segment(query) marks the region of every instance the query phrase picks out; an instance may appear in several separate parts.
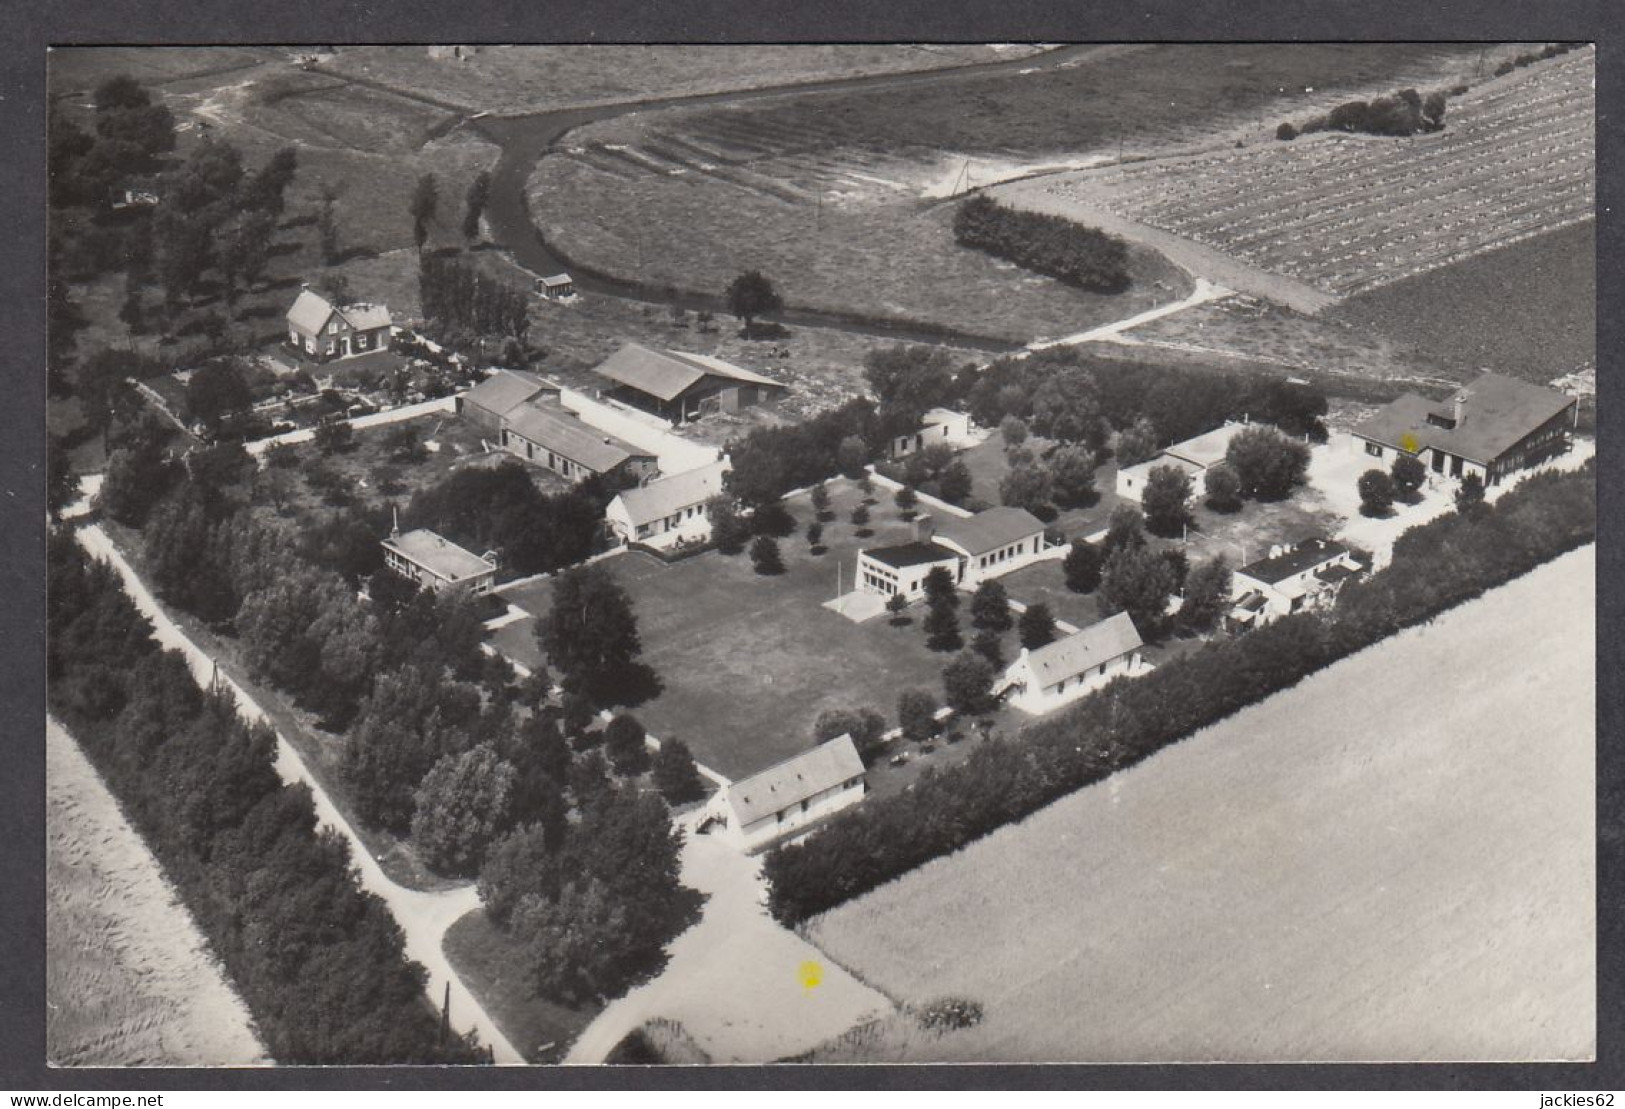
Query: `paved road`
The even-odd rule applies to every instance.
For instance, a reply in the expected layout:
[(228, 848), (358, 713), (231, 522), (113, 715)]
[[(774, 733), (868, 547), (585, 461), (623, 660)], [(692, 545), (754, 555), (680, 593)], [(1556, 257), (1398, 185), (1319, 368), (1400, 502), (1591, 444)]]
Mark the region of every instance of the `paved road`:
[[(483, 1043), (490, 1045), (496, 1062), (518, 1064), (524, 1061), (459, 978), (442, 951), (442, 936), (451, 924), (480, 904), (473, 884), (437, 893), (408, 890), (388, 878), (290, 744), (278, 733), (276, 769), (286, 783), (304, 782), (311, 790), (319, 820), (337, 830), (348, 842), (364, 888), (382, 898), (403, 930), (407, 955), (428, 971), (427, 994), (438, 1009), (450, 982), (450, 1022), (458, 1032), (475, 1031)], [(122, 578), (126, 591), (142, 613), (153, 623), (155, 636), (163, 646), (182, 652), (200, 684), (210, 681), (215, 662), (197, 646), (170, 619), (98, 524), (79, 528), (76, 537), (89, 554), (109, 562)], [(222, 674), (219, 679), (231, 689), (245, 718), (270, 723), (258, 705), (230, 678)]]

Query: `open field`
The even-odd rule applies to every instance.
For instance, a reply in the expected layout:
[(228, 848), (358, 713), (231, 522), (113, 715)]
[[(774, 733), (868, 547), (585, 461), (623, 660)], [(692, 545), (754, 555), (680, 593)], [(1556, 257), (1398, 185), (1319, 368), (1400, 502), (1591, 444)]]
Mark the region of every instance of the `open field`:
[(1007, 199), (1085, 220), (1100, 210), (1188, 240), (1269, 272), (1304, 282), (1335, 297), (1352, 295), (1470, 258), (1478, 253), (1590, 219), (1595, 200), (1594, 51), (1587, 48), (1485, 82), (1450, 100), (1443, 132), (1399, 140), (1321, 132), (1290, 142), (1261, 142), (1235, 149), (1214, 149), (1061, 175), (1007, 191)]
[(979, 1027), (940, 1038), (918, 1036), (901, 1017), (866, 1034), (866, 1044), (833, 1044), (813, 1060), (1497, 1060), (1588, 1059), (1595, 1053), (1594, 695), (1595, 547), (1588, 547), (1343, 662), (1093, 787), (811, 922), (810, 937), (834, 959), (906, 1004), (954, 994), (983, 1002), (987, 1016)]
[[(858, 548), (905, 541), (909, 530), (886, 500), (871, 508), (873, 537), (858, 539), (847, 515), (859, 498), (855, 485), (839, 480), (829, 483), (834, 520), (825, 525), (826, 554), (811, 556), (803, 532), (812, 515), (805, 496), (787, 502), (801, 529), (779, 543), (788, 572), (775, 578), (755, 575), (748, 554), (729, 557), (713, 551), (669, 565), (635, 551), (603, 562), (630, 593), (644, 648), (643, 660), (663, 679), (664, 691), (633, 711), (654, 736), (683, 738), (701, 763), (735, 779), (808, 748), (816, 715), (826, 709), (872, 705), (894, 725), (898, 693), (917, 686), (941, 696), (941, 670), (950, 656), (927, 650), (921, 623), (923, 607), (912, 608), (913, 623), (892, 627), (884, 614), (861, 625), (821, 606), (835, 596), (837, 565), (841, 567), (843, 589), (850, 592)], [(492, 640), (500, 650), (528, 666), (539, 658), (531, 619), (500, 628)], [(533, 614), (546, 613), (551, 599), (550, 579), (502, 592), (506, 600)], [(1011, 633), (1004, 644), (1006, 658), (1018, 649)], [(970, 627), (962, 605), (961, 629)]]
[(193, 1066), (262, 1064), (269, 1062), (243, 1006), (153, 857), (70, 735), (52, 719), (46, 730), (46, 1048), (48, 1062), (60, 1066)]
[[(741, 269), (757, 267), (776, 279), (792, 305), (934, 322), (968, 332), (1020, 340), (1075, 331), (1151, 307), (1189, 289), (1187, 279), (1150, 249), (1135, 251), (1135, 288), (1117, 297), (1088, 294), (956, 246), (951, 235), (951, 206), (934, 199), (1006, 177), (1213, 139), (1217, 131), (1259, 127), (1287, 89), (1366, 90), (1437, 77), (1466, 57), (1461, 47), (1311, 45), (1291, 52), (1256, 46), (1101, 46), (1051, 68), (958, 75), (949, 91), (936, 84), (868, 89), (638, 113), (580, 127), (538, 165), (529, 189), (532, 212), (550, 242), (569, 258), (622, 276), (689, 289), (719, 289)], [(638, 213), (633, 219), (603, 219), (606, 212)], [(950, 94), (957, 110), (944, 114), (938, 106)]]
[(1329, 315), (1365, 332), (1384, 332), (1468, 372), (1486, 368), (1542, 384), (1596, 362), (1596, 222), (1589, 220), (1347, 299)]
[(826, 79), (928, 69), (1009, 59), (1037, 51), (1034, 46), (938, 45), (660, 45), (594, 44), (482, 47), (462, 60), (431, 58), (423, 46), (346, 47), (320, 65), (323, 70), (367, 80), (465, 108), (507, 114), (746, 89)]

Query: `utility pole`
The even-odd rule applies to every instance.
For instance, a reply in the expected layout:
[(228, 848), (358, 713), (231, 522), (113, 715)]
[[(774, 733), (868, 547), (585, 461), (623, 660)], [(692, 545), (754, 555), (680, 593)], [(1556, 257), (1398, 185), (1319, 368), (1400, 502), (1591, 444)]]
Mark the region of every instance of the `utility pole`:
[(440, 1042), (443, 1046), (449, 1034), (449, 1002), (450, 984), (449, 977), (445, 984), (440, 1033)]

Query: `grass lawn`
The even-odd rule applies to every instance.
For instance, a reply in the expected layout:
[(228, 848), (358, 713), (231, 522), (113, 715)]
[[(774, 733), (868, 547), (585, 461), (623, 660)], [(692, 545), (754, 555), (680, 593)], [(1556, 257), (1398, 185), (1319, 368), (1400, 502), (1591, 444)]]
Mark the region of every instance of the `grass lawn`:
[(1127, 769), (810, 922), (807, 935), (835, 961), (907, 1005), (952, 995), (982, 1002), (987, 1016), (975, 1029), (924, 1037), (903, 1017), (811, 1056), (815, 1062), (1582, 1060), (1596, 1049), (1595, 548), (1585, 548), (1329, 668)]
[(603, 1007), (589, 1003), (574, 1007), (537, 996), (520, 969), (524, 959), (515, 942), (489, 922), (483, 909), (473, 910), (455, 922), (444, 934), (442, 948), (460, 978), (480, 1002), (505, 1037), (529, 1064), (558, 1063), (583, 1029), (601, 1012)]
[[(774, 578), (756, 575), (747, 554), (729, 557), (713, 551), (669, 566), (639, 552), (624, 554), (603, 562), (631, 594), (648, 663), (664, 681), (664, 692), (634, 710), (653, 735), (682, 737), (700, 762), (737, 779), (807, 748), (814, 719), (824, 709), (871, 705), (894, 724), (898, 693), (917, 686), (941, 697), (940, 671), (950, 656), (926, 650), (918, 606), (909, 625), (892, 626), (884, 615), (861, 625), (820, 606), (836, 593), (837, 566), (841, 568), (843, 589), (849, 591), (858, 548), (905, 541), (910, 529), (885, 500), (871, 508), (873, 537), (858, 539), (846, 517), (859, 498), (855, 484), (843, 480), (830, 483), (835, 519), (825, 525), (826, 554), (811, 556), (802, 533), (780, 541), (787, 572)], [(493, 642), (523, 663), (537, 658), (531, 620), (499, 629)], [(534, 614), (547, 612), (552, 585), (545, 580), (503, 592), (506, 600)], [(789, 502), (802, 530), (812, 516), (806, 497)], [(1014, 637), (1006, 637), (1005, 656), (1014, 656)], [(962, 628), (970, 631), (962, 606)]]

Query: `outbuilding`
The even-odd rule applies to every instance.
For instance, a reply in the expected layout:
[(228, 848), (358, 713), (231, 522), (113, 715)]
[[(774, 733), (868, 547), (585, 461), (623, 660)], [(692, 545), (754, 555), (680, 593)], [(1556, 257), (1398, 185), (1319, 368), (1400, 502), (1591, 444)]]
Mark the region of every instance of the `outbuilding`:
[(749, 853), (764, 849), (861, 800), (865, 791), (865, 768), (851, 735), (842, 735), (720, 790), (711, 814), (721, 818), (718, 833)]
[(1012, 705), (1034, 715), (1050, 712), (1077, 700), (1118, 677), (1137, 677), (1153, 669), (1142, 657), (1143, 641), (1130, 615), (1124, 611), (1037, 649), (1022, 648), (1019, 656), (1007, 669), (1003, 684)]
[(680, 424), (710, 411), (734, 412), (778, 398), (787, 388), (773, 379), (710, 356), (666, 350), (658, 351), (637, 343), (626, 343), (593, 371), (607, 382), (607, 391), (614, 398)]

